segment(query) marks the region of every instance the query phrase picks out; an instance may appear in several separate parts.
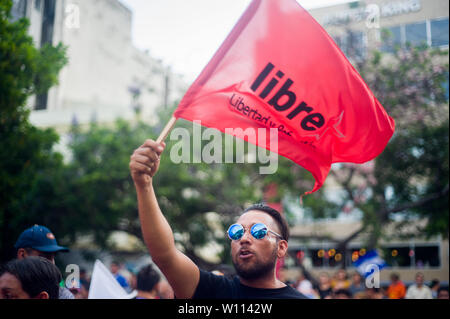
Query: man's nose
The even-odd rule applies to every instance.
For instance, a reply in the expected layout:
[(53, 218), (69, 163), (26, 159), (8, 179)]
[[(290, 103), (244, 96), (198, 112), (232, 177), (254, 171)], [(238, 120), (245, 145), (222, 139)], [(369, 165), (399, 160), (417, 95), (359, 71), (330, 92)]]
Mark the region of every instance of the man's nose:
[(242, 243), (246, 243), (251, 242), (252, 236), (249, 231), (245, 230), (243, 235), (241, 239), (240, 240), (241, 245)]

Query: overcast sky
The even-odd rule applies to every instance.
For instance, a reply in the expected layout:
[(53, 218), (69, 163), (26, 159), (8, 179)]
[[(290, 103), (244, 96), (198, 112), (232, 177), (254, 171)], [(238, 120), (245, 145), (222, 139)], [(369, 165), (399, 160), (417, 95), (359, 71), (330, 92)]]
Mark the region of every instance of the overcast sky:
[[(149, 51), (152, 56), (162, 59), (165, 65), (171, 65), (174, 71), (185, 75), (188, 81), (194, 80), (211, 58), (233, 27), (250, 2), (250, 0), (119, 0), (133, 11), (133, 42), (138, 48)], [(351, 1), (349, 0), (297, 0), (306, 9)]]

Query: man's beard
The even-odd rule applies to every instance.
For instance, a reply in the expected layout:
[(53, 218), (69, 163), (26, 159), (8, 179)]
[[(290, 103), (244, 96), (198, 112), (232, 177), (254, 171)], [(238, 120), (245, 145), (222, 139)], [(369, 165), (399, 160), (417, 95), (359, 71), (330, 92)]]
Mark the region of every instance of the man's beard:
[(256, 279), (261, 278), (273, 271), (275, 267), (277, 260), (277, 249), (274, 250), (268, 261), (263, 263), (258, 260), (253, 260), (253, 265), (250, 267), (246, 267), (246, 263), (240, 263), (234, 260), (236, 259), (232, 257), (232, 261), (235, 268), (237, 274), (242, 278), (248, 280), (252, 280)]

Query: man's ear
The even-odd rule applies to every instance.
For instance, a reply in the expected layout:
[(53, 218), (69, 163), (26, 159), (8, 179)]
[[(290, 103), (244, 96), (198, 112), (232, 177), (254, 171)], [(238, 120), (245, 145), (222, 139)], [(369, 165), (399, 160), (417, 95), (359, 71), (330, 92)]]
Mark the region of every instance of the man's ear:
[(17, 259), (23, 259), (27, 257), (28, 255), (25, 249), (23, 248), (19, 248), (17, 251)]
[(32, 298), (34, 299), (50, 299), (49, 294), (45, 291), (40, 292), (36, 297)]
[(286, 255), (288, 247), (288, 244), (286, 240), (279, 240), (278, 245), (278, 249), (277, 256), (278, 258), (282, 258)]

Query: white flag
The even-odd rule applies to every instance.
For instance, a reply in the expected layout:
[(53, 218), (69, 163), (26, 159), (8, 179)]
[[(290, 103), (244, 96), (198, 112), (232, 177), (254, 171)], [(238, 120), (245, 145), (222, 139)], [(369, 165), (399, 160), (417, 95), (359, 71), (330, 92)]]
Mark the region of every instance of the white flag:
[(112, 274), (100, 260), (96, 260), (94, 265), (94, 269), (92, 274), (89, 292), (88, 299), (130, 299), (135, 297), (137, 292), (135, 291), (129, 294), (124, 290), (117, 281)]

